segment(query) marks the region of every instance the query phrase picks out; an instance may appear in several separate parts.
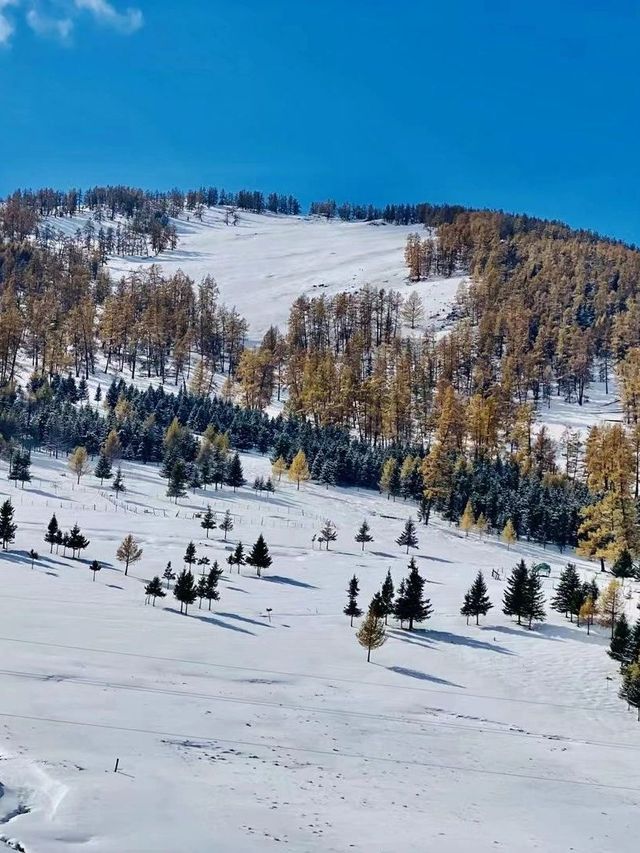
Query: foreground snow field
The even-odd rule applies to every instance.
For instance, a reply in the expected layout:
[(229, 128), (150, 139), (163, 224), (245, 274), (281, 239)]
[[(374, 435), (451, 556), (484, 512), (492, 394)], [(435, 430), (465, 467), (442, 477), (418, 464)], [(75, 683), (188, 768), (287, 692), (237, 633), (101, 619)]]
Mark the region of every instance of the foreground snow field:
[[(368, 663), (343, 610), (347, 580), (356, 572), (364, 608), (390, 568), (397, 587), (409, 559), (394, 542), (413, 507), (355, 490), (280, 485), (272, 499), (259, 499), (250, 489), (191, 495), (175, 507), (164, 495), (165, 484), (154, 467), (125, 464), (126, 497), (117, 503), (90, 474), (78, 488), (61, 461), (34, 453), (32, 484), (23, 491), (12, 488), (0, 470), (0, 498), (13, 497), (19, 529), (11, 551), (0, 556), (0, 784), (0, 839), (26, 853), (192, 851), (393, 851), (636, 850), (640, 795), (640, 728), (618, 697), (616, 665), (605, 655), (606, 637), (587, 634), (554, 613), (534, 632), (519, 628), (501, 613), (502, 583), (491, 578), (491, 568), (509, 569), (520, 556), (550, 561), (555, 579), (567, 557), (524, 544), (510, 550), (494, 540), (481, 541), (440, 523), (421, 529), (416, 558), (434, 608), (433, 618), (411, 634), (390, 626), (389, 640)], [(207, 541), (194, 515), (209, 501), (218, 514), (229, 508), (236, 521), (229, 542), (251, 545), (262, 531), (271, 549), (274, 564), (261, 580), (247, 567), (224, 578), (212, 613), (194, 606), (185, 617), (171, 595), (153, 607), (144, 605), (143, 581), (162, 572), (168, 559), (179, 570), (187, 541), (226, 567), (227, 552), (219, 530)], [(42, 538), (52, 511), (65, 529), (77, 521), (92, 543), (79, 562), (50, 553)], [(466, 625), (458, 610), (477, 569), (484, 569), (494, 607), (480, 627)], [(141, 540), (145, 555), (124, 578), (115, 549), (129, 531)], [(313, 550), (311, 540), (326, 517), (336, 521), (339, 536), (329, 552)], [(364, 516), (369, 519), (375, 540), (363, 554), (353, 537)], [(246, 480), (268, 471), (268, 459), (243, 455)], [(94, 557), (104, 562), (94, 584), (87, 564)], [(33, 547), (42, 555), (32, 571), (27, 553)], [(578, 563), (586, 576), (595, 573), (593, 564)], [(636, 592), (627, 605), (635, 617)]]

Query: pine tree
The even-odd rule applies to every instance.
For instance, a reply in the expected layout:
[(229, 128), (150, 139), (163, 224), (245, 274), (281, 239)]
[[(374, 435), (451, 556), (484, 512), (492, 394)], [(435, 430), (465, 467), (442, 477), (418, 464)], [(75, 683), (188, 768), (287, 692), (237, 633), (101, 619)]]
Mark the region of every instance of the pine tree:
[(609, 656), (620, 663), (622, 671), (624, 665), (632, 662), (631, 651), (632, 653), (632, 634), (625, 614), (623, 611), (617, 620), (616, 620), (608, 652)]
[(162, 598), (167, 595), (162, 587), (161, 581), (159, 576), (154, 576), (152, 580), (145, 586), (145, 593), (147, 600), (152, 599), (152, 605), (155, 606), (155, 601), (158, 597)]
[(503, 529), (501, 537), (503, 541), (507, 544), (508, 550), (510, 550), (511, 545), (517, 541), (517, 536), (512, 520), (508, 519)]
[(469, 531), (475, 527), (476, 522), (471, 501), (467, 501), (464, 512), (459, 523), (460, 527), (465, 533), (465, 538), (468, 537)]
[(128, 534), (119, 546), (116, 553), (117, 560), (125, 564), (125, 568), (124, 575), (128, 576), (128, 569), (130, 565), (140, 560), (144, 551), (132, 534)]
[(319, 542), (325, 542), (327, 552), (329, 549), (329, 543), (337, 540), (337, 531), (335, 525), (331, 520), (327, 520), (321, 530), (318, 539)]
[(555, 594), (551, 600), (551, 607), (558, 612), (569, 616), (573, 622), (573, 615), (579, 612), (581, 606), (584, 600), (584, 596), (580, 579), (575, 564), (569, 562), (566, 567), (561, 573), (555, 592)]
[(197, 597), (196, 587), (193, 574), (190, 570), (183, 569), (178, 576), (173, 591), (174, 596), (180, 603), (180, 612), (186, 615), (188, 611), (188, 606), (194, 603)]
[(222, 571), (219, 567), (217, 561), (214, 561), (213, 565), (208, 574), (205, 592), (205, 596), (208, 601), (208, 609), (211, 610), (212, 601), (216, 601), (220, 599), (220, 594), (218, 590), (218, 581), (222, 575)]
[(239, 455), (236, 451), (229, 464), (225, 481), (227, 485), (231, 486), (235, 492), (237, 488), (244, 486), (246, 481), (243, 475), (243, 471)]
[(90, 464), (86, 448), (78, 445), (74, 450), (70, 456), (68, 462), (68, 467), (76, 476), (78, 485), (79, 484), (82, 476), (90, 471)]
[(365, 543), (373, 541), (373, 538), (370, 533), (370, 528), (368, 523), (366, 519), (364, 519), (360, 527), (355, 536), (355, 541), (362, 544), (362, 551), (364, 551)]
[(238, 542), (232, 554), (228, 558), (227, 562), (231, 568), (235, 564), (238, 568), (238, 575), (240, 572), (240, 567), (246, 563), (246, 559), (242, 542)]
[(196, 548), (194, 543), (191, 540), (188, 545), (183, 559), (190, 569), (196, 561)]
[(298, 491), (301, 483), (310, 480), (310, 474), (306, 456), (303, 450), (301, 448), (294, 457), (287, 473), (290, 481), (296, 483)]
[(57, 536), (59, 529), (57, 519), (55, 513), (54, 513), (47, 527), (47, 531), (45, 535), (44, 540), (47, 544), (50, 544), (50, 553), (54, 552), (53, 551), (53, 547), (57, 541)]
[(611, 570), (611, 574), (615, 577), (624, 579), (627, 578), (632, 578), (636, 576), (636, 571), (631, 554), (625, 547), (619, 555), (613, 564)]
[(356, 636), (361, 646), (367, 649), (367, 662), (370, 662), (371, 650), (379, 648), (386, 642), (386, 633), (382, 619), (377, 616), (374, 611), (373, 602), (364, 620), (356, 633)]
[(209, 532), (217, 527), (215, 517), (210, 505), (207, 505), (207, 508), (201, 522), (201, 527), (206, 530), (206, 535), (209, 539)]
[(101, 566), (99, 562), (98, 561), (94, 559), (91, 563), (89, 567), (90, 571), (93, 573), (93, 582), (95, 582), (96, 577), (96, 573), (100, 571), (101, 570)]
[(76, 553), (79, 557), (81, 551), (87, 548), (90, 542), (81, 532), (77, 522), (72, 528), (69, 533), (67, 544), (67, 547), (72, 548), (72, 558), (76, 559)]
[(467, 617), (467, 625), (469, 616), (475, 616), (476, 620), (476, 624), (479, 624), (479, 616), (487, 614), (488, 610), (493, 607), (489, 599), (486, 584), (482, 572), (479, 571), (472, 585), (466, 594), (463, 606), (461, 609), (461, 614)]
[(168, 497), (175, 498), (176, 505), (179, 498), (186, 496), (186, 467), (183, 461), (178, 458), (172, 466), (166, 493)]
[(32, 481), (30, 472), (31, 460), (30, 454), (27, 450), (21, 451), (19, 450), (15, 452), (11, 461), (10, 470), (8, 477), (11, 480), (22, 483), (22, 488), (24, 488), (24, 483)]
[(388, 616), (393, 614), (394, 610), (394, 592), (395, 592), (390, 570), (389, 569), (381, 588), (381, 597), (384, 610), (384, 614), (383, 614), (386, 626)]
[(219, 525), (221, 530), (224, 532), (224, 541), (227, 542), (227, 534), (234, 528), (234, 523), (229, 509), (227, 509), (223, 518)]
[(619, 696), (627, 702), (629, 707), (635, 707), (638, 711), (638, 719), (640, 722), (640, 663), (632, 663), (624, 669), (622, 683), (620, 689)]
[(353, 626), (353, 618), (358, 617), (362, 614), (362, 610), (358, 607), (357, 600), (359, 593), (359, 583), (357, 578), (354, 574), (350, 581), (347, 589), (348, 601), (343, 611), (345, 615), (349, 616), (351, 626)]
[(163, 573), (163, 577), (167, 582), (167, 590), (171, 589), (170, 588), (170, 582), (176, 578), (176, 576), (172, 569), (171, 561), (169, 561)]
[(423, 596), (425, 581), (420, 574), (414, 558), (412, 557), (409, 563), (409, 575), (404, 580), (396, 602), (396, 613), (402, 613), (401, 621), (408, 620), (409, 624), (409, 631), (413, 630), (414, 623), (419, 623), (431, 617), (432, 611), (430, 600)]
[(517, 566), (513, 569), (511, 574), (507, 581), (506, 587), (503, 599), (503, 613), (512, 616), (517, 616), (518, 625), (520, 625), (522, 617), (526, 614), (527, 598), (527, 591), (528, 571), (524, 560), (520, 560)]
[(410, 548), (418, 549), (418, 541), (415, 523), (410, 516), (405, 523), (404, 529), (400, 536), (396, 539), (396, 543), (402, 547), (406, 546), (406, 553), (408, 554)]
[(640, 616), (636, 622), (632, 630), (631, 641), (631, 659), (634, 661), (640, 661)]
[(545, 601), (542, 589), (542, 581), (538, 572), (532, 570), (528, 574), (525, 589), (525, 609), (523, 614), (528, 620), (528, 626), (530, 630), (534, 620), (540, 622), (544, 621), (546, 616), (544, 607)]
[(199, 577), (196, 587), (196, 594), (199, 601), (199, 606), (198, 610), (202, 608), (202, 601), (206, 594), (207, 588), (207, 579), (204, 574)]
[(272, 563), (272, 559), (269, 554), (269, 549), (261, 533), (253, 546), (250, 553), (246, 559), (247, 564), (253, 566), (256, 570), (257, 577), (261, 577), (262, 571), (268, 569)]
[(93, 474), (100, 479), (101, 486), (104, 480), (112, 478), (112, 467), (111, 462), (108, 457), (101, 453)]
[(116, 474), (112, 484), (112, 488), (116, 493), (116, 498), (120, 492), (125, 492), (126, 490), (123, 479), (122, 472), (120, 466), (116, 469)]
[(370, 604), (369, 608), (374, 614), (378, 619), (384, 620), (386, 611), (386, 608), (382, 597), (382, 593), (380, 591), (375, 593)]

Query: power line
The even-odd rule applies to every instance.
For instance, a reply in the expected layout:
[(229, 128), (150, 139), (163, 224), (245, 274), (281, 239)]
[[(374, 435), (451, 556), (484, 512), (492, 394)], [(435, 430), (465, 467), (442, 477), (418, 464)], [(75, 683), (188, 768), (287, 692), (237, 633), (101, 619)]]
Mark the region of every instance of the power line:
[(0, 712), (2, 718), (80, 727), (87, 727), (136, 734), (144, 734), (163, 737), (178, 738), (215, 744), (294, 752), (336, 758), (353, 759), (398, 765), (405, 767), (417, 767), (490, 776), (525, 779), (546, 784), (553, 783), (583, 786), (610, 790), (623, 791), (640, 794), (640, 788), (575, 779), (541, 776), (513, 771), (501, 771), (422, 761), (400, 759), (354, 752), (323, 750), (315, 748), (294, 746), (282, 744), (271, 744), (179, 733), (133, 727), (127, 727), (110, 724), (53, 718), (40, 716), (5, 713)]

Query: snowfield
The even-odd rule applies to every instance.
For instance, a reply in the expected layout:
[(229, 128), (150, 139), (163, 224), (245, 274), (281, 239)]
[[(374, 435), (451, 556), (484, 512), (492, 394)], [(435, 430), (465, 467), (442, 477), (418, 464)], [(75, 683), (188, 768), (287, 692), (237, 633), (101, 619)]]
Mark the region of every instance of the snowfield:
[[(445, 325), (463, 276), (408, 283), (403, 254), (407, 235), (420, 230), (420, 226), (398, 226), (377, 222), (345, 222), (314, 217), (261, 214), (238, 210), (238, 225), (225, 225), (226, 207), (207, 208), (201, 221), (185, 216), (175, 220), (179, 241), (177, 248), (149, 258), (111, 258), (108, 267), (115, 278), (154, 264), (159, 264), (168, 275), (181, 270), (198, 284), (207, 275), (213, 276), (219, 286), (222, 301), (238, 310), (249, 322), (249, 338), (257, 343), (271, 325), (285, 327), (292, 303), (302, 294), (311, 298), (359, 289), (368, 284), (377, 288), (396, 289), (406, 294), (416, 289), (423, 299), (426, 323), (440, 330)], [(87, 217), (80, 214), (72, 218), (50, 218), (49, 223), (57, 230), (73, 234), (86, 223)], [(100, 225), (106, 228), (110, 223), (104, 220)]]
[[(640, 795), (640, 726), (617, 697), (617, 665), (606, 656), (607, 634), (596, 627), (590, 637), (554, 612), (533, 633), (518, 626), (500, 612), (504, 582), (491, 578), (491, 568), (509, 570), (519, 557), (551, 562), (554, 576), (544, 582), (547, 596), (568, 556), (523, 543), (510, 550), (494, 539), (482, 541), (438, 522), (419, 530), (418, 562), (435, 615), (411, 634), (390, 624), (387, 643), (367, 660), (343, 611), (349, 577), (358, 574), (364, 608), (390, 568), (397, 587), (409, 559), (394, 542), (413, 507), (365, 491), (279, 484), (272, 498), (259, 498), (249, 489), (191, 494), (176, 506), (164, 496), (165, 483), (154, 466), (123, 465), (127, 494), (119, 502), (89, 474), (78, 487), (62, 461), (34, 453), (31, 485), (15, 490), (0, 470), (0, 499), (12, 496), (19, 528), (12, 550), (0, 556), (0, 677), (0, 837), (8, 849), (39, 853), (85, 850), (95, 853), (139, 853), (155, 851), (408, 851), (635, 851)], [(178, 570), (188, 541), (226, 567), (227, 545), (217, 529), (207, 541), (196, 517), (208, 501), (219, 516), (229, 507), (236, 523), (228, 542), (251, 545), (262, 531), (269, 545), (274, 564), (260, 580), (249, 567), (225, 576), (211, 613), (194, 605), (184, 617), (172, 596), (145, 607), (143, 583), (171, 561)], [(63, 529), (77, 521), (92, 542), (80, 561), (50, 553), (42, 535), (54, 510)], [(467, 625), (458, 608), (478, 569), (484, 570), (494, 608), (480, 626)], [(140, 539), (145, 554), (125, 578), (115, 558), (116, 545), (131, 531)], [(337, 522), (338, 539), (328, 552), (312, 547), (312, 537), (327, 517)], [(242, 455), (247, 481), (270, 470), (266, 457)], [(364, 516), (369, 519), (375, 540), (363, 554), (353, 537)], [(96, 557), (104, 564), (94, 583), (87, 564)], [(596, 565), (580, 561), (584, 576), (594, 575)], [(41, 553), (33, 571), (28, 553), (32, 547)], [(638, 592), (626, 602), (633, 619)]]

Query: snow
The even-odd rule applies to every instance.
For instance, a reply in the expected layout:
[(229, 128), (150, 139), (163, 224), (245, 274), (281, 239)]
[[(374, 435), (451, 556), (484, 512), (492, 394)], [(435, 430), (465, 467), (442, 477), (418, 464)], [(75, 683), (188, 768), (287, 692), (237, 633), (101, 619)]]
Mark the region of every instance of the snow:
[[(361, 582), (360, 604), (366, 606), (390, 567), (397, 587), (409, 559), (394, 542), (413, 507), (364, 491), (278, 484), (275, 496), (261, 499), (248, 489), (192, 494), (176, 507), (163, 494), (165, 484), (154, 467), (125, 463), (126, 496), (118, 501), (89, 474), (78, 487), (62, 461), (34, 453), (33, 483), (18, 491), (0, 474), (0, 498), (12, 497), (20, 530), (10, 552), (1, 555), (0, 638), (2, 697), (0, 711), (0, 839), (40, 853), (85, 849), (101, 853), (191, 850), (397, 851), (546, 850), (635, 850), (640, 789), (638, 723), (617, 697), (618, 669), (605, 653), (607, 638), (596, 628), (590, 637), (557, 614), (531, 633), (501, 614), (503, 582), (491, 579), (491, 568), (509, 569), (520, 556), (552, 564), (552, 579), (544, 580), (547, 596), (568, 556), (524, 542), (509, 550), (497, 540), (464, 535), (439, 521), (419, 531), (417, 560), (434, 608), (433, 618), (411, 634), (390, 626), (388, 640), (368, 664), (343, 611), (347, 581), (355, 571)], [(188, 539), (226, 568), (227, 546), (217, 529), (207, 541), (195, 515), (209, 502), (219, 516), (229, 507), (236, 521), (229, 542), (251, 544), (262, 531), (271, 549), (274, 564), (261, 580), (248, 567), (225, 577), (211, 613), (194, 605), (184, 617), (172, 596), (145, 607), (142, 584), (170, 561), (179, 569)], [(77, 521), (92, 543), (79, 562), (49, 553), (42, 534), (53, 511), (65, 529)], [(466, 625), (458, 610), (478, 568), (484, 571), (494, 608), (480, 626)], [(114, 551), (129, 531), (139, 537), (145, 553), (125, 578)], [(312, 537), (326, 518), (335, 520), (339, 536), (328, 553), (312, 548)], [(247, 480), (269, 471), (266, 457), (242, 455)], [(376, 540), (363, 552), (352, 536), (365, 516)], [(105, 564), (94, 583), (87, 563), (95, 557)], [(577, 561), (584, 577), (595, 575), (595, 564)], [(32, 571), (27, 553), (33, 547), (42, 555)], [(626, 604), (634, 619), (637, 590)]]
[[(225, 224), (225, 207), (207, 208), (201, 221), (184, 217), (173, 221), (177, 228), (179, 241), (177, 248), (148, 258), (110, 258), (108, 266), (115, 278), (158, 263), (168, 275), (181, 270), (198, 284), (207, 274), (213, 276), (218, 284), (223, 302), (236, 308), (249, 322), (251, 341), (259, 341), (270, 325), (285, 326), (292, 303), (299, 296), (320, 297), (359, 289), (367, 284), (380, 288), (401, 290), (405, 295), (416, 289), (423, 299), (427, 324), (440, 329), (445, 325), (459, 286), (464, 279), (459, 276), (408, 284), (404, 253), (407, 235), (418, 230), (419, 226), (398, 226), (377, 222), (345, 222), (314, 217), (255, 214), (240, 210), (237, 226)], [(54, 218), (49, 222), (56, 229), (72, 235), (88, 221), (86, 215), (80, 214), (72, 218)]]

